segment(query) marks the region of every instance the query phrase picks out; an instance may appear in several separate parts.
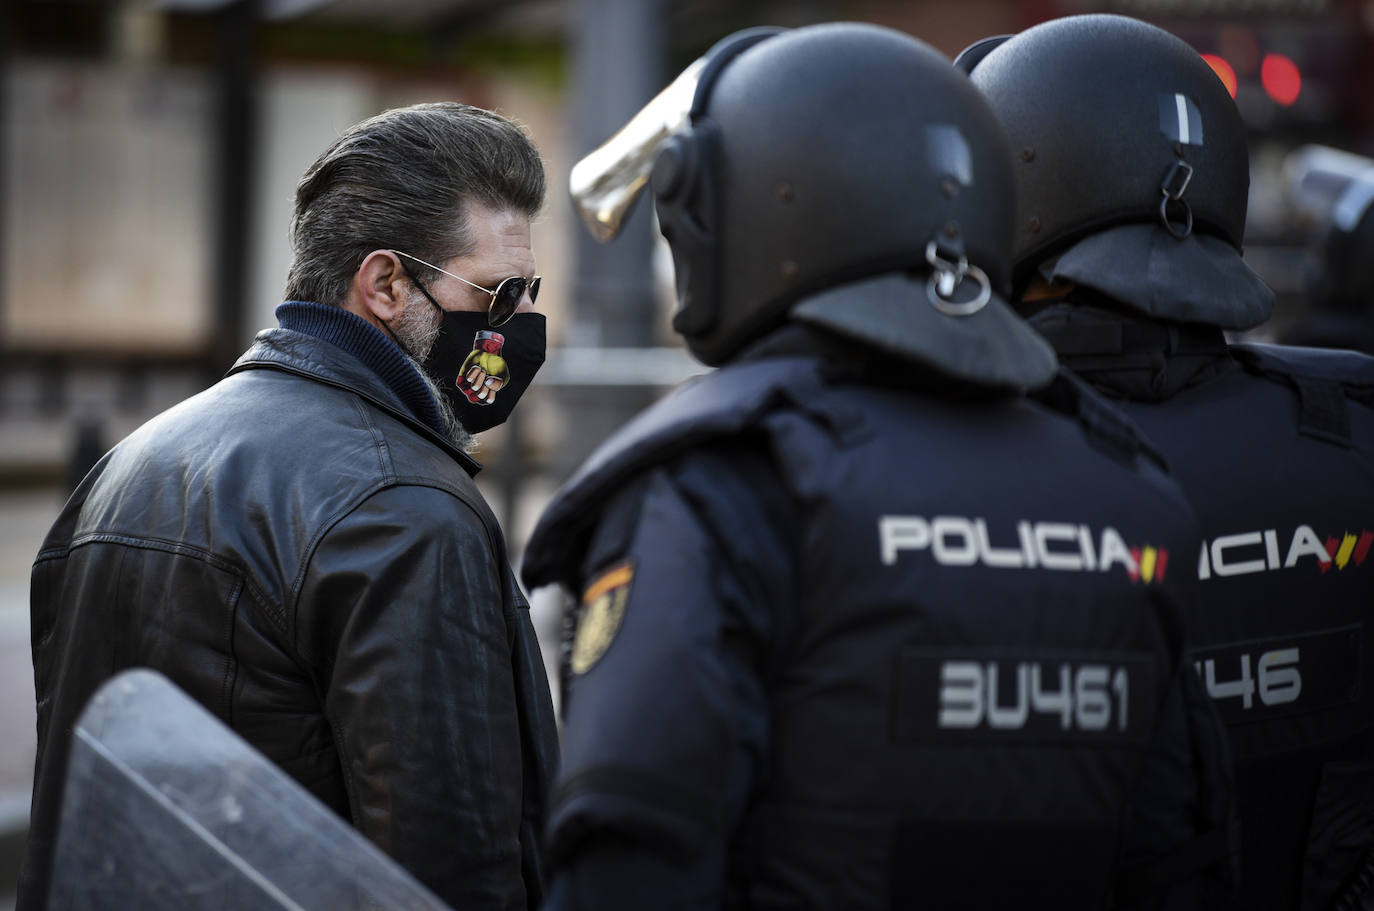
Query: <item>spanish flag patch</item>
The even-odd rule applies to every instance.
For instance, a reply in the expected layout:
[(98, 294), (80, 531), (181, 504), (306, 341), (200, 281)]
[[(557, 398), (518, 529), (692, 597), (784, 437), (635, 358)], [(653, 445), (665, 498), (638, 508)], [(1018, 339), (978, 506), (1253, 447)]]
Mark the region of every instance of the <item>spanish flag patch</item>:
[(622, 623), (634, 573), (633, 562), (625, 561), (603, 572), (589, 584), (581, 600), (581, 616), (574, 639), (570, 663), (573, 674), (584, 674), (596, 665), (610, 647)]

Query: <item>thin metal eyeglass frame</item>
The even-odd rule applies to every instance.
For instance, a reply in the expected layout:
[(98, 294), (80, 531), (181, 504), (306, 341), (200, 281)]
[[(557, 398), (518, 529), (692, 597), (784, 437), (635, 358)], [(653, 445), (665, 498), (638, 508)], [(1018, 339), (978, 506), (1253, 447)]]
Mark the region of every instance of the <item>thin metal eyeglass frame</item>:
[[(523, 276), (511, 276), (502, 280), (495, 290), (486, 288), (405, 252), (393, 249), (388, 252), (404, 257), (434, 270), (490, 295), (491, 299), (488, 310), (488, 324), (494, 328), (504, 325), (514, 316), (524, 295), (528, 287), (532, 303), (537, 297), (541, 276), (537, 275), (527, 282)], [(497, 321), (495, 317), (495, 308), (500, 291), (511, 281), (519, 281), (522, 286), (515, 300), (515, 306)], [(432, 302), (439, 306), (413, 275), (411, 277)]]

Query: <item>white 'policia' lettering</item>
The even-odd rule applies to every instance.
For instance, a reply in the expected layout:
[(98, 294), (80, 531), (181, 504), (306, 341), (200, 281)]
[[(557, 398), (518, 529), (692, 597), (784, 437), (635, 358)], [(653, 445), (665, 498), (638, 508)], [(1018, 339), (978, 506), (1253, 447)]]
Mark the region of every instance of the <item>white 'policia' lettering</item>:
[(1199, 557), (1198, 578), (1202, 580), (1218, 577), (1224, 577), (1293, 568), (1301, 558), (1310, 556), (1322, 563), (1329, 562), (1331, 558), (1321, 540), (1309, 525), (1299, 525), (1295, 530), (1281, 563), (1279, 541), (1276, 528), (1221, 536), (1203, 543)]
[(1057, 522), (1017, 521), (1015, 547), (1004, 539), (1000, 545), (993, 544), (986, 520), (954, 516), (940, 516), (929, 520), (919, 516), (881, 516), (879, 520), (880, 557), (883, 566), (895, 565), (903, 551), (928, 551), (937, 563), (946, 566), (969, 566), (980, 564), (994, 568), (1027, 569), (1088, 572), (1105, 571), (1118, 564), (1134, 575), (1138, 570), (1137, 564), (1121, 535), (1109, 525), (1096, 536), (1087, 525)]

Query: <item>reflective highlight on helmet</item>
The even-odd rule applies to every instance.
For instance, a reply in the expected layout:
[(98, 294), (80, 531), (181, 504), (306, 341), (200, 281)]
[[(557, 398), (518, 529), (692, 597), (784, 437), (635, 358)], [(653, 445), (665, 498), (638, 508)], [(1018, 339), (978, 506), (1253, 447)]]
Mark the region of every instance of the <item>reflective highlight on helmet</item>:
[(708, 58), (702, 57), (695, 61), (611, 138), (579, 161), (571, 170), (569, 181), (571, 196), (583, 221), (596, 239), (605, 244), (616, 237), (630, 208), (647, 183), (656, 155), (663, 142), (686, 127), (699, 80)]

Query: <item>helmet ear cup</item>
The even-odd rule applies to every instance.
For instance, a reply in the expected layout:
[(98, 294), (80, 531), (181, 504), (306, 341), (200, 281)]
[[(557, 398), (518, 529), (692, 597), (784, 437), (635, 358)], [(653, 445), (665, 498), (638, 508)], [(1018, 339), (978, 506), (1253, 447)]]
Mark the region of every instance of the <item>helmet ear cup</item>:
[(669, 139), (657, 155), (650, 179), (661, 231), (668, 241), (673, 255), (679, 307), (672, 319), (673, 329), (689, 338), (709, 331), (716, 323), (719, 296), (715, 188), (710, 165), (710, 150), (715, 131), (712, 124), (699, 122), (691, 131)]
[(658, 204), (678, 204), (682, 197), (689, 194), (698, 172), (696, 149), (690, 132), (671, 137), (663, 145), (656, 157), (650, 175), (650, 185)]

